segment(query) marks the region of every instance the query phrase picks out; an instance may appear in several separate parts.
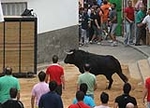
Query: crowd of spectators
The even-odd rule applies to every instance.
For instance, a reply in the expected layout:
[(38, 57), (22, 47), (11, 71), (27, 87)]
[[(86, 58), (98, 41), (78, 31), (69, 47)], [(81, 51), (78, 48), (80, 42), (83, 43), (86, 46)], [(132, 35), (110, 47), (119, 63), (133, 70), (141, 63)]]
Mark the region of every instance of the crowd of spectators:
[[(88, 72), (90, 69), (90, 65), (85, 63), (84, 67), (84, 71), (86, 71), (80, 75), (79, 74), (78, 80), (76, 96), (73, 100), (68, 107), (69, 108), (110, 108), (108, 104), (109, 100), (109, 94), (105, 92), (102, 92), (99, 97), (100, 101), (100, 105), (96, 105), (94, 99), (94, 91), (97, 87), (96, 80), (96, 76)], [(58, 92), (58, 88), (59, 86), (57, 81), (56, 80), (58, 79), (49, 80), (48, 84), (47, 82), (46, 84), (46, 72), (42, 71), (41, 70), (38, 74), (39, 82), (33, 86), (31, 93), (31, 108), (64, 108), (63, 101), (60, 92)], [(7, 66), (4, 70), (4, 76), (0, 77), (0, 95), (1, 93), (0, 100), (0, 108), (24, 108), (23, 104), (20, 100), (20, 85), (18, 79), (12, 76), (12, 68), (8, 67)], [(123, 94), (117, 96), (114, 102), (114, 108), (138, 108), (136, 99), (129, 94), (131, 90), (131, 86), (129, 83), (125, 83), (123, 87)], [(147, 94), (149, 90), (145, 89), (143, 100), (144, 100)], [(149, 79), (148, 79), (145, 87), (148, 88), (149, 86)], [(57, 69), (52, 71), (56, 73), (60, 71)], [(61, 83), (64, 83), (64, 80), (61, 80)], [(57, 55), (53, 56), (54, 57)]]
[[(79, 43), (81, 46), (95, 43), (100, 44), (103, 39), (107, 39), (109, 38), (112, 46), (117, 46), (116, 34), (117, 20), (116, 3), (110, 3), (106, 0), (98, 0), (98, 2), (93, 2), (89, 0), (84, 2), (86, 3), (79, 8), (79, 28), (80, 34)], [(62, 92), (65, 88), (65, 83), (64, 70), (62, 66), (58, 62), (58, 56), (54, 55), (52, 58), (53, 63), (47, 68), (46, 72), (42, 71), (38, 73), (39, 83), (35, 84), (32, 89), (31, 102), (31, 108), (63, 108), (63, 102), (61, 98)], [(131, 0), (127, 0), (128, 6), (124, 9), (125, 31), (126, 29), (124, 44), (126, 45), (130, 44), (134, 44), (133, 42), (133, 38), (136, 37), (136, 41), (135, 45), (139, 45), (143, 44), (150, 45), (150, 9), (146, 10), (145, 0), (139, 0), (134, 8)], [(90, 68), (89, 64), (84, 64), (84, 70), (85, 72), (78, 77), (77, 84), (77, 89), (76, 96), (73, 101), (73, 103), (67, 108), (110, 108), (108, 104), (109, 100), (109, 95), (105, 92), (100, 93), (100, 105), (96, 105), (94, 101), (94, 92), (97, 88), (96, 78), (94, 74), (89, 73)], [(12, 76), (12, 67), (6, 67), (3, 71), (5, 75), (0, 78), (0, 108), (24, 108), (23, 104), (20, 100), (20, 85), (18, 79)], [(131, 90), (131, 86), (129, 83), (125, 83), (123, 87), (123, 94), (116, 96), (114, 103), (114, 108), (138, 108), (137, 102), (135, 98), (129, 94)], [(145, 99), (147, 95), (147, 102), (148, 108), (150, 108), (150, 81), (149, 77), (146, 81), (144, 91), (143, 99), (143, 103), (145, 103)], [(133, 33), (133, 29), (134, 25), (136, 28), (136, 33)], [(110, 26), (110, 31), (109, 29)]]
[[(117, 4), (112, 1), (106, 0), (100, 0), (94, 1), (91, 3), (92, 0), (85, 0), (83, 4), (83, 2), (79, 2), (79, 45), (82, 46), (88, 46), (88, 44), (94, 44), (92, 43), (101, 44), (102, 39), (103, 40), (107, 40), (112, 43), (111, 46), (118, 46), (116, 37), (117, 29), (117, 28), (119, 24), (118, 19), (118, 13), (116, 8)], [(127, 0), (124, 8), (119, 10), (123, 10), (123, 15), (122, 22), (124, 27), (122, 28), (124, 32), (123, 34), (124, 40), (124, 44), (125, 46), (132, 45), (138, 46), (143, 45), (149, 45), (150, 41), (149, 37), (150, 37), (149, 33), (150, 29), (149, 24), (150, 26), (149, 17), (149, 11), (147, 9), (147, 0), (139, 0), (135, 3), (134, 4), (132, 0)]]

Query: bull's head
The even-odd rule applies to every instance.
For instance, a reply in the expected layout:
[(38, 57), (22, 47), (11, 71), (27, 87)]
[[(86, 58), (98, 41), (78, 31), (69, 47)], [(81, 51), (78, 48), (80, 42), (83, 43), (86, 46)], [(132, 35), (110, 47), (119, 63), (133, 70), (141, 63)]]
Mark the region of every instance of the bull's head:
[(74, 55), (75, 50), (71, 50), (69, 51), (65, 51), (65, 52), (67, 55), (65, 59), (64, 60), (65, 63), (74, 64), (75, 59), (74, 61), (75, 58)]
[(67, 52), (66, 51), (67, 55), (64, 61), (64, 62), (69, 64), (73, 64), (77, 67), (78, 67), (80, 72), (83, 73), (84, 71), (83, 66), (88, 59), (88, 56), (86, 56), (90, 54), (82, 50), (78, 50), (74, 49), (75, 50), (71, 50)]

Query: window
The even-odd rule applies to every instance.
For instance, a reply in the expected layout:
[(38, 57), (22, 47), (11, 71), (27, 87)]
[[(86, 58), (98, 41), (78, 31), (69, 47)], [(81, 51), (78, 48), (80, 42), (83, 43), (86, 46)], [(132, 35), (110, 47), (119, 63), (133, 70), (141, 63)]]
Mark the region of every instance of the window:
[(15, 2), (13, 3), (2, 3), (2, 7), (4, 16), (17, 16), (22, 14), (23, 12), (27, 7), (27, 2)]

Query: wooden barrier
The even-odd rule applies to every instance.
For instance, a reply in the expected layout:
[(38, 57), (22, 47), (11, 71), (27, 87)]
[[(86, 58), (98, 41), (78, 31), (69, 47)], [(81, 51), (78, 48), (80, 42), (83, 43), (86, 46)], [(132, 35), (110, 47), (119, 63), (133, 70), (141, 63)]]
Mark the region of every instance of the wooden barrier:
[(5, 17), (5, 22), (1, 23), (0, 24), (0, 71), (2, 74), (4, 68), (7, 66), (8, 66), (12, 67), (13, 71), (13, 72), (16, 76), (18, 73), (20, 77), (21, 73), (23, 75), (28, 74), (26, 73), (31, 72), (35, 74), (37, 70), (37, 55), (36, 51), (37, 47), (36, 42), (37, 44), (37, 18), (33, 17), (24, 17), (18, 16), (20, 17)]

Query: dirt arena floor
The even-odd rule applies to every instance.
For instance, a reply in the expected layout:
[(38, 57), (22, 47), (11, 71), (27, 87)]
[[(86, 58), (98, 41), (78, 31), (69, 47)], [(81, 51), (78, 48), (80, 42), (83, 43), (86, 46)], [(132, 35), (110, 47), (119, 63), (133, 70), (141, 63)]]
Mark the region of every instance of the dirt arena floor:
[[(99, 99), (99, 95), (104, 91), (108, 93), (110, 97), (109, 102), (109, 106), (112, 108), (113, 108), (114, 102), (115, 97), (121, 94), (122, 94), (122, 90), (123, 82), (116, 73), (115, 75), (114, 73), (113, 77), (114, 81), (111, 90), (105, 90), (105, 89), (108, 84), (108, 82), (104, 76), (102, 75), (97, 76), (97, 81), (98, 87), (94, 94), (95, 100), (96, 105), (99, 105), (100, 103)], [(64, 108), (68, 108), (68, 107), (72, 102), (73, 98), (75, 97), (76, 89), (76, 83), (78, 75), (80, 74), (77, 68), (73, 65), (70, 65), (66, 64), (68, 65), (63, 65), (65, 70), (66, 85), (66, 89), (63, 92), (62, 98), (64, 106)], [(24, 104), (25, 108), (31, 108), (30, 100), (31, 96), (31, 90), (34, 84), (36, 84), (38, 81), (37, 75), (35, 78), (20, 78), (21, 90), (21, 100)], [(141, 80), (134, 79), (130, 77), (128, 70), (128, 67), (124, 65), (122, 65), (122, 69), (124, 74), (129, 78), (129, 82), (130, 82), (132, 86), (132, 90), (130, 94), (136, 98), (138, 103), (138, 107), (141, 108), (145, 108), (145, 107), (142, 103), (142, 97), (143, 85), (141, 82)]]

